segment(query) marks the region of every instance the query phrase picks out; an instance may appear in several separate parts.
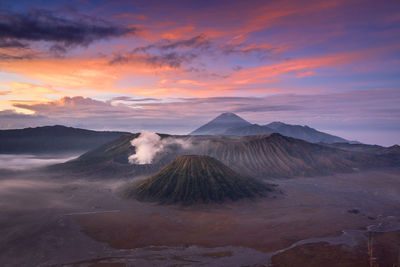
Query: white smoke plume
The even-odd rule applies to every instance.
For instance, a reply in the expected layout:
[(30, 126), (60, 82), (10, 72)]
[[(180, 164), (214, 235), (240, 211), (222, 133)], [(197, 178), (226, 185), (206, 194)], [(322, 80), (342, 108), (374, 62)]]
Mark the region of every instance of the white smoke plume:
[(184, 149), (189, 149), (192, 145), (190, 140), (184, 140), (170, 137), (162, 139), (158, 134), (151, 132), (146, 131), (142, 131), (140, 135), (136, 138), (131, 141), (131, 145), (135, 147), (136, 153), (128, 157), (130, 164), (149, 164), (153, 162), (153, 160), (157, 153), (163, 152), (168, 146), (173, 145), (177, 145)]

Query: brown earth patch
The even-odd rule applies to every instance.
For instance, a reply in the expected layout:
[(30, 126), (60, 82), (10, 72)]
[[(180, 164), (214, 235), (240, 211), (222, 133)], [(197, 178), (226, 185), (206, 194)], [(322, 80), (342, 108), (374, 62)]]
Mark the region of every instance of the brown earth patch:
[(340, 235), (342, 229), (358, 229), (371, 222), (365, 217), (350, 214), (340, 209), (332, 209), (328, 211), (320, 207), (288, 207), (284, 209), (273, 209), (274, 204), (269, 201), (257, 202), (255, 209), (249, 209), (243, 206), (232, 209), (224, 209), (204, 211), (181, 209), (176, 209), (172, 207), (161, 206), (149, 212), (139, 211), (91, 214), (75, 216), (82, 228), (83, 232), (96, 240), (109, 243), (112, 247), (123, 249), (140, 248), (150, 246), (179, 246), (196, 245), (206, 247), (242, 246), (268, 252), (285, 248), (297, 241), (308, 238)]

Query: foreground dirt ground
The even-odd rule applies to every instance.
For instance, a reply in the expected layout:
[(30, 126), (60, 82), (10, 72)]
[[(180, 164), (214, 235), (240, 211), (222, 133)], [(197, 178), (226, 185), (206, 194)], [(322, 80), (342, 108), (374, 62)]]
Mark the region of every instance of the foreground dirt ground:
[[(246, 247), (269, 253), (289, 247), (294, 243), (307, 239), (340, 236), (343, 230), (364, 230), (367, 226), (381, 223), (382, 218), (399, 215), (400, 199), (399, 177), (393, 173), (368, 172), (348, 175), (339, 175), (328, 177), (303, 178), (277, 181), (285, 194), (255, 202), (244, 202), (221, 205), (188, 207), (162, 206), (132, 201), (133, 205), (145, 206), (145, 208), (133, 211), (82, 215), (75, 216), (85, 234), (101, 242), (106, 242), (117, 249), (129, 249), (150, 246), (189, 246), (193, 245), (212, 248), (229, 246)], [(353, 266), (362, 266), (368, 260), (368, 250), (365, 245), (362, 235), (355, 244), (353, 238), (343, 239), (342, 244), (331, 246), (327, 242), (306, 244), (307, 250), (321, 250), (315, 255), (321, 255), (315, 266), (327, 261), (329, 257), (324, 259), (321, 251), (326, 250), (326, 255), (342, 255), (346, 262), (354, 261)], [(278, 255), (273, 258), (274, 265), (283, 261)], [(347, 266), (345, 262), (334, 261), (335, 266)], [(286, 255), (299, 252), (293, 249), (283, 253)]]
[(116, 191), (125, 181), (100, 181), (70, 180), (66, 177), (44, 177), (44, 173), (9, 173), (0, 180), (0, 250), (0, 262), (2, 266), (202, 266), (362, 266), (370, 266), (369, 233), (366, 229), (372, 230), (374, 266), (392, 266), (398, 264), (400, 237), (400, 170), (380, 170), (322, 177), (302, 178), (272, 181), (279, 185), (283, 193), (257, 201), (245, 201), (211, 206), (207, 205), (186, 207), (164, 206), (119, 198)]

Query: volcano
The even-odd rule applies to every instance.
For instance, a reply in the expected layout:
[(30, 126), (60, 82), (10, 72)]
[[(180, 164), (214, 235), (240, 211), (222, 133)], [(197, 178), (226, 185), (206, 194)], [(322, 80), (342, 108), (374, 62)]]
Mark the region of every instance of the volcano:
[(311, 143), (274, 133), (272, 134), (240, 137), (232, 136), (175, 136), (160, 134), (161, 138), (176, 138), (182, 140), (189, 140), (194, 145), (188, 150), (169, 150), (165, 153), (158, 155), (157, 159), (151, 164), (129, 164), (128, 159), (135, 152), (135, 148), (130, 143), (132, 139), (137, 138), (140, 134), (125, 135), (116, 140), (84, 154), (78, 158), (62, 164), (52, 165), (50, 169), (81, 175), (92, 175), (96, 177), (130, 177), (140, 175), (152, 175), (180, 156), (189, 154), (210, 156), (222, 162), (240, 174), (261, 179), (327, 175), (365, 169), (377, 168), (396, 167), (400, 166), (400, 152), (395, 146), (390, 148), (358, 144), (348, 144), (340, 143), (327, 145)]
[(265, 196), (267, 192), (273, 191), (273, 185), (269, 185), (248, 177), (240, 175), (219, 161), (208, 156), (187, 155), (179, 157), (156, 173), (139, 184), (133, 186), (126, 191), (126, 195), (130, 197), (134, 196), (140, 200), (151, 201), (157, 201), (161, 203), (175, 203), (188, 204), (203, 203), (222, 202), (226, 200), (231, 200), (233, 201), (245, 198), (253, 198), (261, 196)]
[(336, 143), (354, 143), (354, 141), (349, 141), (343, 138), (322, 132), (307, 126), (285, 124), (281, 122), (274, 122), (264, 125), (253, 124), (245, 120), (239, 116), (233, 113), (222, 113), (222, 114), (190, 133), (190, 135), (208, 135), (231, 136), (238, 136), (261, 135), (265, 134), (278, 133), (285, 136), (303, 140), (308, 142), (329, 144)]
[(221, 114), (217, 117), (215, 118), (211, 121), (202, 126), (190, 133), (190, 135), (224, 135), (227, 130), (227, 129), (244, 127), (251, 126), (251, 123), (250, 123), (237, 115), (233, 113), (226, 112)]

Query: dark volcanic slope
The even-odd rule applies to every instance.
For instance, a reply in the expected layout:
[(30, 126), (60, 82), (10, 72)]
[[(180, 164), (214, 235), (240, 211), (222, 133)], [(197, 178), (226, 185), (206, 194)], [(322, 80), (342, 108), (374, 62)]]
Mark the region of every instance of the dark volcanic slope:
[(116, 139), (119, 137), (129, 133), (123, 132), (118, 132), (96, 131), (74, 128), (57, 125), (55, 126), (50, 126), (31, 128), (8, 130), (0, 130), (0, 153), (62, 153), (74, 151), (87, 151)]
[(344, 150), (356, 152), (361, 152), (365, 153), (376, 154), (384, 152), (387, 148), (377, 145), (359, 144), (339, 143), (335, 143), (331, 144), (322, 144), (331, 147), (338, 148)]
[(152, 176), (133, 188), (128, 192), (128, 196), (134, 194), (138, 199), (145, 200), (158, 201), (164, 203), (181, 203), (186, 204), (216, 202), (221, 202), (228, 199), (232, 200), (236, 200), (244, 198), (251, 198), (264, 195), (268, 191), (273, 191), (272, 186), (257, 181), (257, 180), (240, 175), (219, 161), (209, 156), (200, 156), (188, 155), (179, 157)]
[[(130, 141), (139, 135), (124, 136), (117, 140), (85, 154), (76, 160), (57, 166), (75, 172), (91, 173), (97, 176), (103, 175), (108, 176), (128, 176), (154, 173), (179, 156), (187, 154), (207, 155), (216, 158), (234, 170), (244, 175), (263, 178), (278, 177), (310, 176), (352, 171), (356, 168), (361, 169), (384, 167), (400, 167), (400, 152), (397, 147), (385, 149), (379, 153), (367, 153), (340, 149), (323, 145), (310, 143), (276, 134), (243, 137), (201, 136), (176, 136), (174, 137), (189, 140), (193, 143), (193, 149), (184, 151), (178, 150), (168, 150), (168, 152), (157, 154), (153, 164), (137, 165), (128, 163), (128, 156), (135, 153), (135, 149), (130, 145)], [(171, 137), (167, 135), (161, 135), (162, 138)]]
[(232, 128), (229, 129), (224, 132), (224, 135), (237, 136), (243, 136), (256, 135), (269, 134), (274, 132), (274, 130), (266, 126), (262, 126), (257, 124), (252, 124), (248, 126), (247, 126)]
[[(134, 175), (147, 175), (155, 172), (170, 162), (178, 156), (183, 154), (176, 153), (157, 155), (153, 164), (129, 164), (128, 159), (129, 156), (135, 153), (135, 148), (131, 144), (131, 140), (138, 137), (138, 133), (134, 134), (124, 135), (117, 139), (85, 153), (78, 158), (68, 162), (51, 166), (47, 169), (52, 170), (60, 170), (75, 173), (73, 174), (92, 175), (99, 178), (106, 177), (131, 177)], [(160, 134), (161, 138), (170, 137), (170, 135)]]
[(223, 138), (211, 140), (209, 145), (201, 153), (217, 158), (234, 169), (252, 176), (265, 177), (280, 177), (309, 176), (351, 171), (355, 168), (361, 168), (370, 164), (378, 165), (378, 161), (373, 162), (374, 157), (370, 155), (366, 155), (359, 153), (353, 153), (306, 142), (301, 140), (283, 136), (279, 134), (266, 135), (230, 138)]

